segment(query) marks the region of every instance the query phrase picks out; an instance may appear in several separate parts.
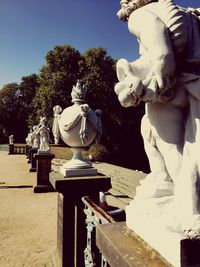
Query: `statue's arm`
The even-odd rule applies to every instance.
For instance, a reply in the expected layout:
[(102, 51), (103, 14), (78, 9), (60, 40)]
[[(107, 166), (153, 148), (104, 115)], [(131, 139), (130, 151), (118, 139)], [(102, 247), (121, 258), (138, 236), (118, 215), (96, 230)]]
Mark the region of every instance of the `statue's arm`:
[(175, 70), (174, 53), (172, 47), (171, 41), (169, 35), (168, 30), (163, 22), (153, 13), (149, 10), (143, 7), (133, 12), (130, 16), (128, 24), (130, 32), (136, 36), (143, 47), (144, 53), (139, 61), (131, 63), (132, 68), (136, 68), (139, 63), (140, 67), (144, 68), (144, 73), (148, 69), (149, 73), (143, 81), (144, 85), (151, 89), (155, 92), (156, 91), (168, 90), (168, 89), (172, 88), (175, 83)]

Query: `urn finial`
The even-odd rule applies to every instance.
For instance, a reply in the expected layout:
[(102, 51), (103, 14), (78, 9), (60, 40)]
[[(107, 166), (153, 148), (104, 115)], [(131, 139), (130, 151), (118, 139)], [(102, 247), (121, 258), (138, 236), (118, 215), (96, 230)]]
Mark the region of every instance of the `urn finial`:
[(79, 80), (78, 80), (76, 84), (76, 86), (73, 86), (71, 94), (73, 104), (74, 103), (84, 103), (85, 101), (85, 96), (87, 89), (84, 85), (81, 84)]

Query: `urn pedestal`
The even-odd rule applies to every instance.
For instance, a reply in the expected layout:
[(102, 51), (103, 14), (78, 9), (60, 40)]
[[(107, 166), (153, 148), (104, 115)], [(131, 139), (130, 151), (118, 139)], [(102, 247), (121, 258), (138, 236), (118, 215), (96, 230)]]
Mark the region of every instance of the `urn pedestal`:
[(74, 177), (84, 176), (97, 175), (97, 169), (95, 168), (93, 168), (91, 163), (84, 160), (82, 156), (82, 148), (71, 148), (71, 149), (73, 152), (73, 158), (62, 166), (61, 166), (60, 170), (61, 174), (65, 177), (71, 177), (76, 176)]
[(56, 251), (53, 255), (54, 265), (58, 267), (84, 267), (84, 251), (86, 247), (87, 243), (87, 230), (85, 224), (85, 220), (84, 205), (82, 201), (82, 197), (88, 195), (94, 199), (98, 200), (100, 190), (101, 191), (108, 191), (111, 187), (110, 178), (99, 174), (95, 176), (73, 177), (68, 178), (64, 178), (62, 174), (58, 173), (50, 173), (50, 181), (53, 186), (58, 193), (58, 204), (57, 227), (57, 246)]

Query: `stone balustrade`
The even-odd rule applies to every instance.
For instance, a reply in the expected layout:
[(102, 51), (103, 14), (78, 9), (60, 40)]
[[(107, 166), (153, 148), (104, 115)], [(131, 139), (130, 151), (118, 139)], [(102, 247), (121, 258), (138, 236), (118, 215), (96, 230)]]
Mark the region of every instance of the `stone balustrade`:
[(26, 154), (26, 145), (22, 144), (23, 145), (14, 144), (11, 144), (7, 145), (0, 145), (0, 150), (3, 151), (8, 151), (10, 155), (11, 154)]
[[(112, 187), (105, 193), (108, 206), (105, 211), (99, 203), (99, 199), (95, 197), (95, 199), (90, 196), (83, 196), (82, 201), (84, 205), (83, 207), (85, 216), (85, 226), (87, 230), (87, 234), (85, 243), (84, 256), (84, 262), (85, 266), (90, 267), (96, 266), (99, 267), (108, 267), (109, 264), (104, 254), (100, 252), (96, 244), (96, 230), (99, 225), (108, 224), (112, 225), (116, 223), (125, 221), (125, 214), (124, 210), (127, 204), (133, 199), (135, 192), (135, 188), (139, 183), (140, 180), (144, 178), (147, 175), (138, 171), (134, 171), (129, 169), (105, 163), (94, 163), (94, 167), (98, 169), (98, 171), (111, 178), (111, 183)], [(59, 172), (60, 166), (67, 160), (61, 159), (56, 158), (52, 160), (52, 172), (55, 173)]]
[[(144, 173), (105, 163), (98, 163), (94, 164), (104, 176), (63, 178), (59, 171), (60, 167), (66, 160), (54, 158), (51, 163), (51, 168), (50, 181), (55, 190), (58, 192), (57, 245), (56, 251), (52, 255), (55, 266), (64, 267), (94, 267), (113, 267), (117, 266), (124, 267), (143, 266), (134, 264), (140, 262), (143, 264), (156, 261), (161, 266), (170, 266), (159, 254), (131, 233), (126, 226), (125, 221), (125, 208), (134, 197), (135, 192), (135, 188), (146, 175)], [(99, 202), (98, 191), (104, 192), (106, 197), (106, 207)]]
[(0, 151), (9, 151), (9, 146), (6, 144), (1, 144), (0, 147)]

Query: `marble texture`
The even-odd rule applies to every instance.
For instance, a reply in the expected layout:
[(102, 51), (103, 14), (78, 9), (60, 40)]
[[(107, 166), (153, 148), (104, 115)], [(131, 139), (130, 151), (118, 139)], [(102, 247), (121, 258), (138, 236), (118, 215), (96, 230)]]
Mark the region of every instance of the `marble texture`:
[[(88, 169), (92, 168), (92, 164), (83, 159), (82, 154), (82, 150), (87, 147), (91, 145), (92, 142), (98, 142), (102, 132), (101, 117), (101, 111), (99, 110), (93, 111), (85, 101), (86, 87), (78, 81), (76, 85), (77, 86), (73, 86), (71, 94), (72, 100), (73, 105), (63, 110), (58, 121), (59, 130), (60, 136), (65, 143), (70, 146), (73, 152), (73, 158), (62, 166), (61, 171), (65, 176), (70, 172), (70, 177), (74, 169), (74, 174), (75, 176), (77, 172), (75, 170), (79, 170), (78, 173), (81, 173), (81, 169), (83, 170), (83, 174), (87, 175), (85, 168), (94, 175), (94, 171)], [(95, 172), (97, 173), (97, 169)]]
[(49, 143), (50, 139), (49, 134), (50, 130), (48, 126), (47, 125), (47, 121), (46, 117), (40, 117), (40, 122), (35, 131), (35, 135), (39, 135), (40, 140), (39, 141), (39, 147), (38, 152), (39, 154), (43, 154), (50, 153), (50, 145)]
[(198, 26), (199, 20), (194, 10), (183, 8), (175, 5), (172, 0), (160, 0), (155, 2), (151, 1), (121, 0), (121, 10), (118, 13), (119, 18), (128, 22), (128, 29), (137, 39), (139, 43), (140, 57), (133, 62), (129, 62), (125, 59), (120, 59), (117, 63), (117, 76), (119, 81), (114, 88), (122, 106), (126, 107), (138, 105), (142, 101), (146, 103), (145, 114), (141, 123), (141, 133), (143, 137), (145, 149), (150, 163), (151, 172), (137, 189), (136, 197), (129, 206), (127, 210), (127, 223), (130, 228), (134, 228), (131, 222), (138, 213), (142, 213), (144, 217), (154, 213), (164, 225), (191, 238), (200, 236), (200, 162), (199, 158), (200, 138), (200, 34)]

